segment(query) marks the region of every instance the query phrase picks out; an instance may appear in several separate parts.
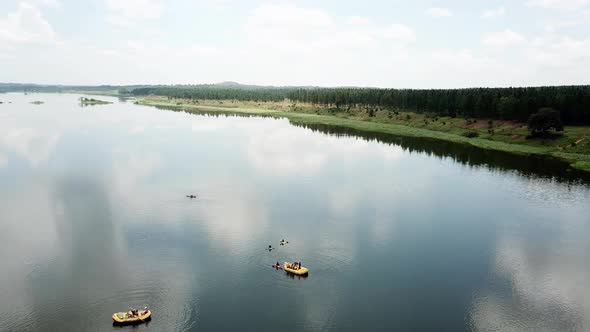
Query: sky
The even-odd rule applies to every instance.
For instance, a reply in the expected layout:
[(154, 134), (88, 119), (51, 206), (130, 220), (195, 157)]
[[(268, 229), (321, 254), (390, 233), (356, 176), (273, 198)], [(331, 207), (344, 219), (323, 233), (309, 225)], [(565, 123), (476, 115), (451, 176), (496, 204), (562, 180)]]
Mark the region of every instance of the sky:
[(95, 85), (100, 84), (194, 84), (233, 81), (245, 84), (270, 85), (357, 86), (400, 88), (451, 88), (590, 84), (590, 0), (509, 0), (499, 1), (449, 0), (431, 1), (367, 0), (363, 1), (341, 0), (239, 0), (0, 0), (0, 82)]

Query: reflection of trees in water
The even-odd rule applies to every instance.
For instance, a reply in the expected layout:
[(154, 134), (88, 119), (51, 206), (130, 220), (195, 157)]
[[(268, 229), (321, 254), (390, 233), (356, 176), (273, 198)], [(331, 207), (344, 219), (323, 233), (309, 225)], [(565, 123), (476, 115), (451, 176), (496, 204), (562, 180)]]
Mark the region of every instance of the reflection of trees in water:
[[(491, 170), (502, 171), (515, 171), (522, 177), (539, 177), (556, 180), (562, 182), (590, 182), (590, 174), (570, 168), (568, 164), (553, 158), (540, 156), (521, 156), (505, 152), (483, 149), (468, 145), (427, 138), (402, 137), (389, 134), (363, 131), (344, 127), (340, 127), (321, 124), (300, 124), (292, 123), (292, 125), (305, 128), (315, 132), (342, 137), (359, 137), (369, 141), (375, 141), (387, 144), (395, 144), (410, 152), (423, 153), (441, 158), (448, 158), (465, 165), (479, 167), (485, 167)], [(158, 109), (168, 110), (215, 117), (225, 117), (229, 115), (237, 117), (271, 117), (256, 115), (234, 113), (230, 110), (226, 111), (186, 110), (181, 107), (165, 106), (157, 106)]]
[(295, 124), (295, 125), (310, 129), (314, 132), (319, 132), (337, 136), (351, 136), (360, 137), (366, 140), (398, 145), (410, 152), (423, 153), (443, 158), (450, 158), (459, 163), (470, 166), (483, 166), (492, 170), (507, 171), (517, 171), (519, 175), (527, 177), (531, 176), (549, 178), (553, 178), (560, 181), (573, 181), (581, 179), (590, 182), (590, 177), (587, 173), (570, 169), (567, 164), (556, 159), (539, 156), (519, 156), (514, 154), (491, 150), (483, 149), (472, 146), (434, 139), (426, 138), (400, 137), (388, 134), (361, 131), (349, 128), (329, 126), (320, 124), (304, 125)]

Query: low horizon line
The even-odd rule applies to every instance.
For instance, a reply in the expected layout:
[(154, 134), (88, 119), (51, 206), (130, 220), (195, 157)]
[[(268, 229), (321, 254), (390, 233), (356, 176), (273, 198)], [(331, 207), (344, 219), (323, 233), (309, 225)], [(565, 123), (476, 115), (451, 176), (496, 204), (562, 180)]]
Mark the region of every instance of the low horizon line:
[(329, 89), (348, 88), (371, 89), (407, 90), (444, 90), (481, 89), (496, 89), (519, 88), (531, 88), (554, 87), (583, 87), (590, 86), (590, 83), (584, 84), (558, 84), (536, 85), (518, 85), (496, 86), (474, 86), (454, 87), (440, 88), (426, 87), (422, 88), (408, 87), (403, 88), (395, 87), (365, 86), (346, 85), (336, 86), (306, 85), (273, 85), (251, 84), (247, 84), (234, 81), (224, 81), (215, 83), (171, 83), (167, 84), (153, 83), (116, 84), (75, 84), (53, 83), (34, 83), (28, 82), (24, 83), (16, 82), (0, 82), (0, 85), (27, 85), (47, 87), (103, 87), (107, 86), (118, 87), (141, 86), (147, 86), (151, 87), (156, 86), (168, 87), (179, 86), (219, 85), (228, 84), (234, 84), (240, 86), (266, 88), (308, 88)]

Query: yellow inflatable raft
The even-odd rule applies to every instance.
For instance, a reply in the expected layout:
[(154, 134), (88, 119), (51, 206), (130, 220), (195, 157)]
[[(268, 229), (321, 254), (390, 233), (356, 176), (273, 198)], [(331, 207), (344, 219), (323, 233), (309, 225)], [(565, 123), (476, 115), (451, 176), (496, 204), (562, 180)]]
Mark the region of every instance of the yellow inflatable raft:
[(307, 268), (303, 267), (300, 268), (293, 263), (289, 262), (285, 262), (283, 266), (283, 269), (287, 272), (292, 273), (298, 275), (304, 275), (308, 274), (309, 270)]
[(133, 315), (132, 311), (114, 313), (112, 317), (115, 323), (121, 324), (125, 324), (142, 323), (147, 321), (151, 319), (152, 314), (151, 310), (140, 310), (137, 315)]

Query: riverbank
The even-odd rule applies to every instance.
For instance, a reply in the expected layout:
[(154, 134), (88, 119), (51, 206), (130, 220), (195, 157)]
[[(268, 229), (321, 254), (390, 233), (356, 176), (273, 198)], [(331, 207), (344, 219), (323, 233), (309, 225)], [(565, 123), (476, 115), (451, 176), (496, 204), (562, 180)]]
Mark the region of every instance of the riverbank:
[(516, 122), (434, 117), (428, 115), (404, 112), (396, 112), (388, 110), (348, 109), (344, 111), (317, 107), (307, 104), (294, 104), (289, 102), (273, 103), (171, 99), (160, 97), (147, 97), (138, 99), (137, 104), (144, 105), (178, 108), (188, 112), (210, 111), (217, 112), (269, 116), (288, 119), (296, 124), (318, 124), (350, 128), (361, 131), (382, 133), (400, 136), (437, 139), (462, 144), (466, 144), (484, 149), (501, 151), (525, 156), (530, 155), (545, 156), (562, 160), (570, 164), (572, 168), (590, 172), (590, 127), (565, 127), (565, 134), (554, 139), (526, 139), (527, 126)]

